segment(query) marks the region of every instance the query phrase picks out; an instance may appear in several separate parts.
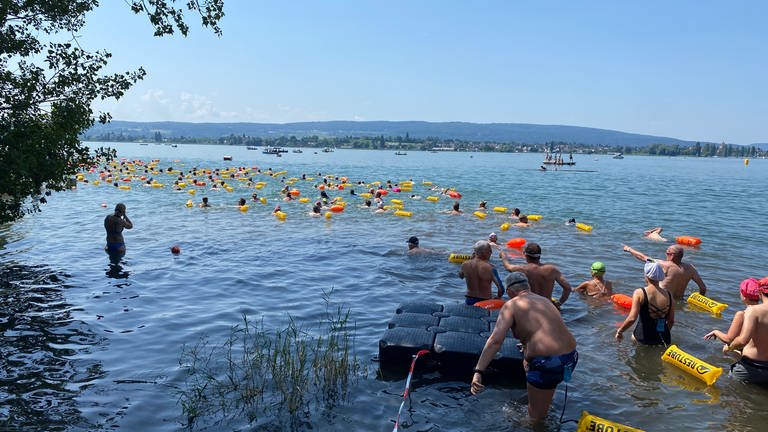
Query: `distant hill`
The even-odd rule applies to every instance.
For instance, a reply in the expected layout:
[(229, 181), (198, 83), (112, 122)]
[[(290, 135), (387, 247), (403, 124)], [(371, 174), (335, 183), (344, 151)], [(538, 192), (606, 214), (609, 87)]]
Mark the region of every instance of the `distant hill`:
[(653, 144), (662, 144), (688, 146), (695, 142), (666, 137), (637, 134), (603, 129), (573, 126), (512, 123), (493, 123), (485, 124), (461, 122), (387, 121), (341, 121), (305, 122), (278, 124), (264, 123), (198, 123), (176, 122), (132, 122), (115, 120), (105, 125), (97, 124), (83, 135), (93, 137), (109, 133), (117, 133), (138, 138), (151, 140), (158, 131), (166, 138), (183, 137), (219, 138), (230, 134), (265, 137), (292, 136), (300, 137), (313, 135), (342, 137), (347, 136), (409, 136), (414, 138), (437, 137), (444, 139), (457, 139), (483, 142), (541, 144), (552, 141), (559, 141), (577, 144), (643, 147)]

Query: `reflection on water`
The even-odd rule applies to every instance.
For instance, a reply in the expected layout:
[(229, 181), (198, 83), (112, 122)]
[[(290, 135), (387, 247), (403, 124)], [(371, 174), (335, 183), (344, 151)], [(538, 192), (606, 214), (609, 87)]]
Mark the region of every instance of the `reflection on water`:
[(124, 261), (124, 253), (107, 252), (109, 259), (109, 263), (108, 267), (106, 271), (106, 277), (114, 279), (127, 279), (130, 274), (126, 269), (125, 271), (123, 267)]
[(75, 399), (83, 388), (88, 386), (90, 382), (103, 376), (100, 364), (90, 364), (83, 360), (76, 360), (77, 356), (87, 351), (101, 341), (82, 323), (71, 319), (72, 306), (63, 300), (61, 277), (43, 268), (8, 265), (0, 268), (0, 330), (2, 337), (0, 344), (0, 400), (4, 401), (0, 407), (0, 430), (63, 430), (69, 425), (82, 421)]

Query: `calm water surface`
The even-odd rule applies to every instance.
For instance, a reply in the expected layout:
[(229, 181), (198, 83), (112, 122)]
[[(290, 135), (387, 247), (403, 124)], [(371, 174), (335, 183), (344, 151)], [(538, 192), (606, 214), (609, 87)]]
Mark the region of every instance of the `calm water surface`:
[[(208, 192), (213, 209), (185, 208), (189, 194), (133, 185), (132, 191), (82, 184), (75, 191), (53, 194), (43, 211), (0, 229), (0, 330), (0, 430), (182, 430), (186, 422), (176, 401), (185, 376), (178, 364), (182, 346), (195, 343), (203, 334), (215, 341), (223, 341), (244, 313), (277, 328), (286, 325), (289, 313), (300, 322), (315, 323), (324, 316), (323, 290), (333, 289), (332, 301), (349, 308), (357, 329), (356, 352), (372, 372), (353, 386), (349, 404), (310, 419), (315, 430), (391, 431), (405, 381), (376, 379), (378, 341), (399, 302), (423, 299), (447, 303), (462, 301), (464, 286), (446, 257), (449, 252), (471, 253), (471, 245), (495, 230), (503, 241), (518, 236), (541, 243), (545, 261), (556, 263), (573, 284), (589, 278), (589, 266), (595, 259), (605, 262), (616, 292), (629, 293), (643, 283), (641, 264), (622, 251), (623, 242), (659, 258), (667, 245), (643, 240), (642, 230), (661, 224), (667, 237), (691, 235), (703, 238), (702, 248), (686, 250), (686, 261), (694, 263), (710, 288), (710, 296), (731, 305), (720, 319), (679, 304), (672, 340), (692, 355), (726, 369), (731, 362), (720, 353), (721, 344), (701, 339), (712, 328), (726, 329), (735, 311), (739, 309), (738, 282), (748, 276), (764, 277), (768, 223), (760, 212), (768, 201), (768, 165), (765, 160), (707, 159), (639, 157), (575, 156), (578, 171), (538, 172), (541, 155), (527, 154), (410, 152), (400, 157), (389, 151), (351, 151), (289, 153), (279, 158), (238, 147), (114, 144), (119, 156), (131, 159), (161, 159), (160, 165), (186, 170), (192, 167), (256, 166), (288, 171), (287, 176), (333, 174), (367, 182), (415, 180), (414, 194), (428, 195), (423, 179), (461, 191), (464, 216), (447, 215), (452, 199), (410, 201), (403, 193), (411, 219), (351, 207), (329, 219), (307, 217), (308, 204), (282, 202), (278, 180), (262, 175), (268, 186), (257, 192), (270, 200), (243, 213), (234, 207), (238, 199), (254, 192), (239, 181), (235, 192)], [(768, 418), (768, 391), (731, 380), (726, 374), (709, 388), (658, 360), (663, 350), (614, 342), (613, 335), (624, 314), (609, 304), (596, 304), (574, 295), (563, 308), (563, 316), (579, 342), (580, 362), (569, 387), (565, 419), (577, 418), (582, 410), (646, 430), (763, 430)], [(527, 430), (518, 419), (525, 413), (525, 389), (492, 387), (478, 397), (469, 396), (467, 383), (448, 381), (432, 375), (416, 377), (405, 420), (408, 430)], [(104, 252), (103, 220), (117, 202), (125, 202), (136, 228), (125, 233), (128, 252), (122, 263), (112, 266)], [(530, 228), (498, 231), (506, 217), (492, 213), (483, 221), (471, 215), (481, 201), (545, 216)], [(564, 397), (562, 384), (556, 394), (547, 429), (573, 431), (575, 423), (557, 425)], [(414, 234), (437, 255), (407, 258), (405, 240)], [(595, 227), (587, 234), (563, 223), (571, 217)], [(213, 426), (210, 430), (250, 430), (246, 422)], [(269, 214), (278, 202), (289, 216), (281, 223)], [(302, 196), (317, 198), (311, 182), (301, 182)], [(175, 243), (183, 252), (175, 257), (168, 250)], [(170, 176), (156, 176), (160, 182), (171, 184)], [(233, 156), (233, 162), (221, 161), (224, 154)], [(342, 192), (351, 205), (359, 202)]]

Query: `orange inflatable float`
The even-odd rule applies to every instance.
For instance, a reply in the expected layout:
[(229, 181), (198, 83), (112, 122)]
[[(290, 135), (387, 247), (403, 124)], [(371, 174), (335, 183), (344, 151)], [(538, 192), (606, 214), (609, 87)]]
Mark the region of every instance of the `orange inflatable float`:
[(344, 211), (344, 206), (340, 205), (337, 204), (330, 207), (329, 210), (336, 213)]
[(448, 194), (449, 197), (457, 199), (459, 199), (463, 196), (461, 194), (455, 191), (449, 191)]
[(475, 306), (490, 310), (498, 310), (504, 305), (505, 301), (502, 299), (488, 299), (490, 300), (485, 300), (474, 303), (474, 307)]
[(698, 246), (702, 243), (701, 239), (696, 237), (690, 236), (679, 236), (675, 238), (676, 243), (683, 245), (690, 246)]
[(631, 309), (632, 305), (632, 297), (625, 294), (613, 294), (610, 299), (617, 305), (622, 307), (626, 309)]
[(523, 238), (511, 238), (506, 244), (508, 248), (521, 248), (526, 242), (527, 241)]

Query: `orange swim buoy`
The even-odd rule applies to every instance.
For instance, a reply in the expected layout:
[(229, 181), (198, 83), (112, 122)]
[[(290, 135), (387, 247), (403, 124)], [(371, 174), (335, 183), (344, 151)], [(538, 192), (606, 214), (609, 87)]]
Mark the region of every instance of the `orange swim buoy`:
[(383, 189), (378, 189), (376, 192), (380, 194), (382, 196), (386, 195), (388, 192), (387, 190)]
[(336, 213), (344, 211), (344, 206), (340, 205), (334, 205), (330, 207), (329, 210)]
[(463, 196), (461, 194), (455, 191), (449, 191), (448, 194), (449, 197), (457, 199), (459, 199)]
[(509, 240), (506, 244), (508, 248), (521, 248), (526, 242), (527, 241), (523, 238), (514, 238)]
[(498, 310), (504, 305), (505, 301), (502, 299), (488, 299), (490, 300), (485, 300), (474, 303), (474, 307), (475, 306), (490, 310)]
[(679, 236), (675, 238), (676, 243), (683, 245), (690, 246), (697, 246), (701, 244), (701, 239), (696, 237), (690, 236)]
[(632, 297), (625, 294), (613, 294), (610, 299), (617, 305), (622, 307), (626, 309), (631, 309), (632, 305)]
[(290, 195), (295, 196), (296, 196), (300, 195), (300, 191), (296, 189), (293, 189), (289, 191)]

